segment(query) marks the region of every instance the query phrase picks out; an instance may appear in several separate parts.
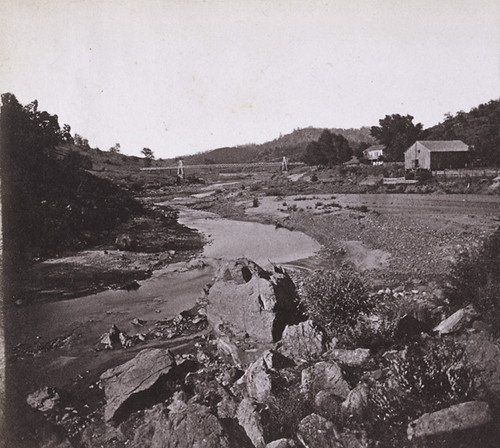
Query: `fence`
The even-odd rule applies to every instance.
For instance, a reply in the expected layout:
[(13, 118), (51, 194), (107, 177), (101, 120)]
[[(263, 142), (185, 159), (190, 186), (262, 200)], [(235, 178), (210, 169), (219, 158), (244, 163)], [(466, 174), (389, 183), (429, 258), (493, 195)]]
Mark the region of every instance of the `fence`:
[(445, 170), (438, 170), (432, 172), (433, 176), (440, 177), (452, 177), (456, 178), (465, 177), (489, 177), (493, 178), (499, 176), (500, 172), (499, 168), (475, 168), (473, 169), (459, 169), (451, 170), (453, 169)]
[(398, 178), (383, 178), (383, 184), (386, 185), (408, 184), (414, 184), (418, 183), (418, 180), (408, 180), (404, 178), (406, 177), (400, 177)]

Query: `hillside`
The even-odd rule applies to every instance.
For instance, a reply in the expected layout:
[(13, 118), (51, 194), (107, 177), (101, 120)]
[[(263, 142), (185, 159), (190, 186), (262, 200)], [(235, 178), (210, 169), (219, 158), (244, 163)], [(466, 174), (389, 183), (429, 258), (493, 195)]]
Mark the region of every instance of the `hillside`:
[(96, 177), (82, 168), (90, 168), (92, 161), (73, 150), (61, 151), (65, 147), (71, 148), (69, 126), (60, 127), (56, 116), (39, 110), (37, 101), (23, 107), (12, 94), (4, 94), (2, 98), (0, 125), (2, 140), (1, 168), (2, 180), (2, 199), (4, 250), (13, 266), (26, 262), (33, 258), (51, 256), (65, 250), (82, 248), (96, 243), (100, 237), (135, 215), (143, 213), (143, 207), (126, 192), (107, 180)]
[(486, 166), (500, 166), (500, 100), (493, 100), (473, 108), (468, 112), (460, 111), (454, 115), (447, 114), (443, 122), (424, 131), (425, 140), (463, 140), (466, 144), (474, 146), (475, 152), (475, 156), (479, 163)]
[[(287, 157), (292, 161), (299, 161), (308, 143), (318, 139), (325, 128), (306, 127), (308, 128), (297, 129), (290, 133), (263, 144), (253, 144), (239, 145), (235, 147), (225, 147), (207, 151), (192, 155), (182, 157), (186, 164), (232, 163), (246, 163), (264, 161), (280, 161), (283, 156)], [(356, 149), (361, 143), (365, 142), (371, 144), (375, 142), (368, 127), (363, 127), (359, 129), (338, 129), (334, 128), (330, 129), (333, 133), (342, 135), (348, 140), (352, 148)], [(166, 163), (173, 163), (175, 159), (167, 159)]]

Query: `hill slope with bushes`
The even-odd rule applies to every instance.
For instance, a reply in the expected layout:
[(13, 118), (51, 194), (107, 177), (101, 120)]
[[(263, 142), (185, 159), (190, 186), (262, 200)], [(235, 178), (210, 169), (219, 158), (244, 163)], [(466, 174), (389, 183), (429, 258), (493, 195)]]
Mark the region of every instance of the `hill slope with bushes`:
[(2, 139), (1, 171), (2, 179), (2, 211), (5, 254), (14, 265), (28, 261), (35, 257), (51, 256), (68, 249), (80, 249), (96, 243), (108, 231), (142, 211), (142, 206), (119, 188), (107, 180), (97, 178), (82, 168), (88, 168), (89, 160), (77, 152), (60, 153), (56, 147), (73, 144), (69, 126), (60, 127), (57, 116), (39, 110), (37, 101), (22, 107), (13, 94), (3, 94), (0, 124)]
[[(325, 129), (323, 128), (308, 127), (301, 129), (297, 129), (290, 133), (268, 142), (261, 144), (250, 144), (233, 147), (225, 147), (207, 151), (192, 155), (183, 157), (184, 162), (188, 164), (235, 163), (269, 162), (274, 161), (280, 161), (284, 155), (292, 161), (299, 161), (305, 152), (307, 145), (312, 142), (318, 140)], [(370, 134), (370, 130), (367, 126), (359, 129), (330, 129), (331, 133), (341, 135), (347, 139), (352, 148), (356, 148), (362, 143), (374, 144), (375, 140)], [(173, 162), (175, 159), (168, 159), (167, 162)]]

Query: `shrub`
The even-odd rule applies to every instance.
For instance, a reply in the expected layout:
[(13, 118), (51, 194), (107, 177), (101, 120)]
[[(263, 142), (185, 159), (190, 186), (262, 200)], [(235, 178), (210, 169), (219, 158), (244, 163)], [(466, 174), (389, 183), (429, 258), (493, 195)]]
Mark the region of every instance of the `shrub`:
[(352, 270), (344, 269), (339, 271), (322, 271), (314, 273), (304, 288), (304, 293), (301, 300), (308, 316), (325, 330), (330, 338), (352, 331), (361, 313), (369, 310), (371, 305), (364, 286), (359, 277)]
[(481, 246), (472, 248), (461, 253), (451, 269), (449, 277), (449, 284), (445, 291), (452, 307), (459, 308), (472, 303), (478, 311), (482, 313), (483, 318), (493, 326), (496, 332), (500, 332), (500, 226), (490, 237), (485, 240)]
[(291, 387), (285, 388), (275, 394), (269, 404), (270, 415), (271, 414), (269, 423), (270, 431), (275, 438), (292, 438), (296, 435), (297, 428), (301, 420), (308, 415), (313, 412), (313, 407), (312, 398), (306, 394), (302, 393), (299, 386), (295, 384), (295, 387)]
[(470, 399), (474, 392), (474, 374), (465, 361), (464, 348), (452, 340), (432, 340), (424, 346), (416, 344), (410, 345), (404, 352), (400, 352), (389, 359), (389, 375), (385, 382), (376, 384), (370, 389), (369, 400), (374, 420), (391, 424), (402, 425), (414, 418), (426, 412), (431, 412)]

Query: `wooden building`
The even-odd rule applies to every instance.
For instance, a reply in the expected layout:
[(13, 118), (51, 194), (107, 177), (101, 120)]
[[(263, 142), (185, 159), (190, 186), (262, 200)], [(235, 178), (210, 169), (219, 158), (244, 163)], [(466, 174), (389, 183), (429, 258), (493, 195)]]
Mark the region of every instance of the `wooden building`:
[(364, 157), (374, 165), (379, 165), (383, 163), (383, 160), (384, 152), (386, 148), (384, 145), (372, 145), (363, 151), (363, 153)]
[(469, 148), (466, 144), (459, 140), (451, 140), (447, 141), (418, 141), (405, 151), (404, 156), (406, 170), (427, 170), (431, 171), (449, 169), (466, 168), (470, 161), (470, 155)]

